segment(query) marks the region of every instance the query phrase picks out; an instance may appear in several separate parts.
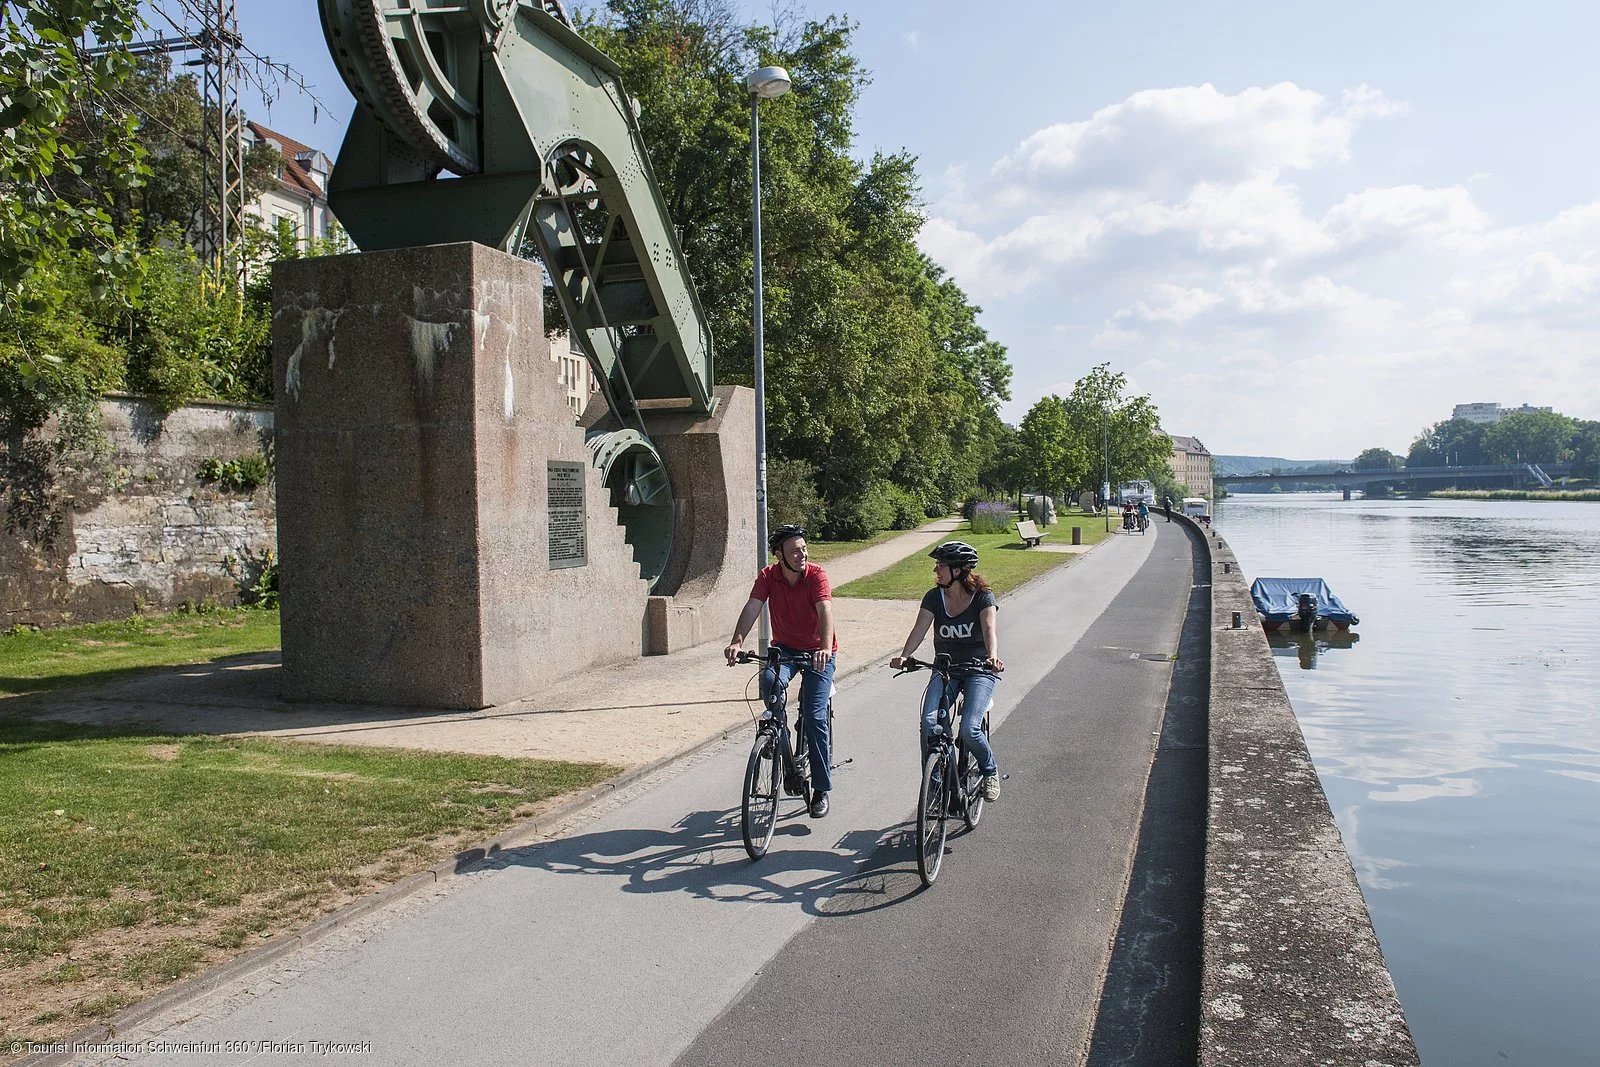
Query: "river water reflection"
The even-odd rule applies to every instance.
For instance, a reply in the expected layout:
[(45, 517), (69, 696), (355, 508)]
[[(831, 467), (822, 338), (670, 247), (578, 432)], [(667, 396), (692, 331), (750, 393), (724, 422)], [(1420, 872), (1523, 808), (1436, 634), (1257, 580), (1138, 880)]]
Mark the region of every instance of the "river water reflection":
[(1238, 495), (1217, 504), (1216, 523), (1249, 576), (1322, 577), (1360, 620), (1355, 640), (1278, 638), (1274, 654), (1361, 884), (1424, 1063), (1431, 1067), (1600, 1065), (1600, 636), (1600, 504), (1454, 501), (1341, 501), (1337, 494)]

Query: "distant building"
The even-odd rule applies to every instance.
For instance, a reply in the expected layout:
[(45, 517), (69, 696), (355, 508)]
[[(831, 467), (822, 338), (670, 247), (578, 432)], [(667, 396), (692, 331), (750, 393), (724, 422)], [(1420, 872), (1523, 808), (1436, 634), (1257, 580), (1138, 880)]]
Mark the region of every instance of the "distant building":
[(1510, 414), (1526, 414), (1553, 411), (1552, 407), (1537, 407), (1526, 404), (1516, 408), (1503, 407), (1497, 403), (1471, 403), (1454, 405), (1452, 419), (1460, 419), (1481, 424), (1491, 424)]
[(569, 332), (551, 337), (551, 361), (559, 363), (558, 380), (565, 390), (567, 404), (576, 419), (583, 415), (590, 397), (598, 388), (588, 360)]
[(281, 157), (277, 172), (277, 183), (244, 207), (247, 213), (255, 216), (270, 233), (285, 225), (302, 244), (311, 239), (324, 239), (330, 236), (334, 219), (328, 205), (326, 190), (333, 162), (323, 153), (252, 121), (246, 123), (246, 138), (251, 143), (264, 143), (276, 149)]
[(1172, 452), (1169, 463), (1175, 478), (1192, 495), (1214, 500), (1212, 456), (1198, 438), (1176, 435), (1168, 435), (1172, 443)]

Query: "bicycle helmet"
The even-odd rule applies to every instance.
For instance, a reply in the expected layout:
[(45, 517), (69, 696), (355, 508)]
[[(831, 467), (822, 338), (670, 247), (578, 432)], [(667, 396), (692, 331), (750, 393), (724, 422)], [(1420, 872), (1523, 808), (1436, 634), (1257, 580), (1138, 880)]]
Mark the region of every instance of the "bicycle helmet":
[(975, 567), (980, 559), (976, 549), (963, 541), (949, 541), (939, 545), (929, 553), (930, 557), (945, 564), (955, 570), (969, 570)]
[(808, 537), (805, 528), (795, 524), (785, 524), (779, 526), (771, 531), (768, 538), (769, 553), (778, 554), (787, 540), (797, 537), (803, 538)]

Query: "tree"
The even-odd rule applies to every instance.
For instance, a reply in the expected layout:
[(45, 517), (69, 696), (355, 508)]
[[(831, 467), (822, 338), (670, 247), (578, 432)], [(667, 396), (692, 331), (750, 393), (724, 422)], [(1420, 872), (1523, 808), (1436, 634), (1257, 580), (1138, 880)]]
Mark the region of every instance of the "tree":
[(614, 0), (583, 24), (585, 35), (618, 62), (627, 89), (641, 104), (641, 125), (658, 181), (680, 236), (715, 337), (719, 382), (751, 382), (753, 344), (749, 102), (740, 79), (753, 65), (771, 63), (787, 67), (795, 86), (791, 95), (761, 104), (768, 445), (773, 456), (804, 461), (814, 472), (830, 535), (879, 521), (893, 486), (937, 510), (974, 485), (1001, 438), (995, 406), (1008, 395), (1010, 370), (1003, 348), (986, 337), (966, 296), (915, 245), (923, 219), (914, 158), (880, 153), (864, 164), (852, 157), (852, 113), (867, 76), (850, 50), (853, 25), (843, 18), (743, 27), (730, 0)]
[(1098, 365), (1075, 383), (1071, 396), (1066, 400), (1067, 412), (1076, 438), (1083, 443), (1080, 466), (1072, 472), (1072, 487), (1093, 488), (1107, 472), (1113, 489), (1123, 480), (1155, 478), (1161, 470), (1170, 470), (1171, 440), (1161, 429), (1159, 415), (1149, 396), (1124, 397), (1127, 384), (1126, 374), (1111, 371), (1109, 363)]
[[(106, 209), (117, 232), (131, 236), (140, 247), (151, 247), (159, 234), (177, 230), (188, 243), (199, 246), (203, 203), (208, 195), (204, 179), (205, 156), (211, 147), (206, 142), (207, 109), (194, 75), (173, 76), (168, 56), (145, 56), (137, 58), (114, 94), (115, 110), (95, 105), (83, 107), (63, 132), (65, 141), (84, 149), (129, 115), (137, 121), (136, 139), (146, 164), (142, 181), (135, 186), (117, 182), (90, 151), (79, 151), (85, 162), (80, 172), (63, 175), (58, 188), (64, 201), (89, 203), (104, 193)], [(281, 154), (266, 143), (255, 143), (245, 155), (243, 198), (248, 203), (275, 184)]]
[[(0, 139), (0, 296), (9, 306), (19, 299), (36, 300), (54, 284), (45, 278), (32, 288), (28, 283), (43, 255), (70, 247), (93, 249), (100, 268), (110, 268), (127, 259), (127, 251), (109, 210), (117, 194), (138, 185), (147, 171), (134, 117), (117, 97), (133, 71), (133, 60), (124, 49), (90, 52), (81, 43), (87, 34), (103, 45), (127, 45), (141, 26), (138, 0), (10, 0), (0, 5), (0, 129), (6, 132)], [(69, 197), (61, 190), (88, 169), (95, 169), (105, 180), (86, 197)], [(29, 359), (34, 373), (51, 373), (32, 355)]]
[(1410, 467), (1478, 465), (1485, 462), (1481, 447), (1486, 425), (1463, 419), (1450, 419), (1442, 421), (1423, 431), (1412, 444), (1408, 453), (1406, 465)]
[(1017, 433), (1019, 468), (1025, 480), (1017, 487), (1052, 494), (1060, 494), (1067, 488), (1075, 469), (1082, 464), (1083, 441), (1075, 438), (1067, 416), (1066, 405), (1059, 396), (1049, 395), (1038, 400), (1020, 422)]
[(1585, 421), (1577, 421), (1570, 443), (1572, 451), (1572, 477), (1587, 479), (1591, 481), (1600, 481), (1600, 421)]
[(1573, 419), (1548, 411), (1510, 413), (1487, 427), (1482, 437), (1482, 449), (1491, 462), (1503, 464), (1561, 462), (1567, 454), (1575, 426)]
[(1404, 465), (1400, 457), (1386, 449), (1378, 447), (1373, 447), (1364, 450), (1356, 456), (1353, 462), (1354, 470), (1398, 470)]

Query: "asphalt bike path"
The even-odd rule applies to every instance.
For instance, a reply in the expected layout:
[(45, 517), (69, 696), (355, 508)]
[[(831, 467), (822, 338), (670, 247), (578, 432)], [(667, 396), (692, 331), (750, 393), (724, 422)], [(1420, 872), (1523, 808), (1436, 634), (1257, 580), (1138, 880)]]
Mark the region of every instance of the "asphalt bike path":
[[(856, 977), (876, 973), (886, 989), (929, 986), (930, 972), (905, 947), (963, 946), (984, 968), (963, 982), (1007, 996), (1056, 1033), (1039, 1036), (1039, 1049), (1071, 1048), (1090, 1018), (1127, 868), (1170, 663), (1129, 659), (1130, 652), (1171, 653), (1183, 605), (1166, 573), (1189, 575), (1185, 538), (1116, 536), (1077, 566), (1055, 571), (1002, 600), (1001, 621), (1006, 671), (991, 712), (1007, 790), (971, 838), (956, 838), (935, 889), (920, 893), (908, 825), (919, 787), (917, 720), (925, 673), (894, 679), (886, 666), (844, 678), (837, 694), (835, 791), (829, 817), (809, 820), (797, 798), (785, 801), (770, 853), (752, 864), (739, 839), (739, 799), (752, 730), (625, 791), (614, 804), (549, 842), (502, 852), (438, 887), (242, 979), (123, 1039), (166, 1042), (113, 1061), (154, 1065), (327, 1062), (326, 1044), (366, 1049), (374, 1061), (402, 1067), (454, 1063), (666, 1065), (692, 1048), (708, 1062), (738, 1047), (732, 1027), (746, 1006), (789, 980), (825, 1001), (863, 995)], [(894, 1059), (901, 1034), (879, 1013), (840, 1011), (836, 1032), (812, 1029), (807, 1063), (838, 1062), (845, 1047), (863, 1050), (854, 1062), (958, 1062), (946, 1056)], [(797, 1048), (808, 1026), (792, 1001), (769, 1012), (767, 1037), (728, 1062), (770, 1061), (775, 1051)], [(801, 967), (807, 953), (848, 931), (879, 946), (877, 961), (852, 952), (850, 969)], [(1027, 991), (1014, 975), (1066, 972), (1074, 991)], [(941, 996), (905, 1028), (934, 1028), (952, 1006)], [(911, 996), (891, 1011), (922, 1011)], [(1052, 910), (1073, 921), (1051, 925)]]
[[(914, 818), (904, 822), (871, 862), (877, 881), (820, 903), (825, 920), (809, 925), (763, 968), (758, 979), (677, 1061), (683, 1065), (962, 1064), (1077, 1064), (1083, 1061), (1126, 883), (1182, 621), (1193, 577), (1189, 543), (1180, 532), (1157, 540), (1149, 556), (1106, 613), (1013, 706), (991, 736), (1005, 780), (1000, 801), (987, 807), (975, 832), (953, 834), (936, 885), (923, 891), (916, 869)], [(1023, 611), (1002, 609), (1003, 656), (1009, 664), (999, 688), (1021, 690), (1009, 669), (1019, 627), (1032, 624)], [(898, 772), (909, 783), (915, 775), (915, 750), (902, 752)], [(922, 689), (908, 685), (899, 702), (909, 706)]]

